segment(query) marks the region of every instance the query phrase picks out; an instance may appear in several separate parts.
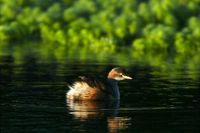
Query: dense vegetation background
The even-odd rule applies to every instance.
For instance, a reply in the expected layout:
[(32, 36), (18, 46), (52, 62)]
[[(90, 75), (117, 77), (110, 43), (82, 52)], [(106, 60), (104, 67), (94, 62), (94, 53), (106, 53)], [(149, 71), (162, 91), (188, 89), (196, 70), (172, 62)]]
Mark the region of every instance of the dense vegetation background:
[[(0, 0), (0, 30), (1, 48), (0, 53), (3, 53), (7, 47), (13, 47), (13, 45), (20, 45), (21, 48), (17, 48), (16, 57), (25, 52), (27, 47), (27, 42), (33, 42), (37, 41), (39, 45), (32, 44), (31, 47), (39, 50), (42, 57), (52, 54), (57, 58), (60, 58), (67, 55), (78, 56), (85, 59), (88, 56), (92, 56), (96, 58), (105, 59), (112, 56), (116, 57), (118, 61), (127, 64), (131, 63), (131, 60), (144, 62), (154, 66), (165, 67), (167, 63), (164, 62), (170, 62), (178, 67), (195, 68), (199, 69), (200, 63), (200, 0)], [(19, 43), (13, 43), (17, 41)]]

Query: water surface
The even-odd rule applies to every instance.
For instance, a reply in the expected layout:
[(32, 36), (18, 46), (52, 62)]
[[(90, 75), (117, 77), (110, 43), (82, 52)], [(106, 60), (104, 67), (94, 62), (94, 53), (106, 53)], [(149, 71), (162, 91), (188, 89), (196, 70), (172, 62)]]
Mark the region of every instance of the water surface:
[(75, 102), (66, 100), (67, 82), (72, 82), (76, 76), (85, 74), (96, 75), (101, 77), (105, 77), (108, 71), (118, 64), (112, 63), (80, 62), (76, 61), (65, 60), (57, 62), (52, 60), (44, 62), (39, 62), (34, 58), (27, 57), (19, 63), (15, 63), (12, 56), (2, 56), (0, 62), (1, 102), (1, 133), (16, 132), (22, 133), (33, 132), (46, 132), (50, 133), (59, 132), (85, 132), (89, 133), (100, 132), (109, 132), (113, 133), (118, 132), (130, 132), (169, 133), (185, 132), (196, 133), (200, 131), (199, 125), (200, 121), (199, 106), (199, 87), (200, 83), (199, 79), (200, 71), (195, 71), (182, 69), (174, 71), (163, 71), (157, 68), (135, 64), (126, 67), (128, 74), (133, 77), (133, 81), (124, 81), (120, 83), (121, 101), (93, 102)]

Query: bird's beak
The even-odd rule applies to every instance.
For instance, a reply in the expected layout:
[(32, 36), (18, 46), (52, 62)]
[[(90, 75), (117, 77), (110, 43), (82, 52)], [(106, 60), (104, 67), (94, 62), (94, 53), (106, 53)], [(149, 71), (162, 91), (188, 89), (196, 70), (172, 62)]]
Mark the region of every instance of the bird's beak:
[(125, 75), (123, 75), (121, 76), (125, 79), (127, 79), (131, 80), (133, 78)]

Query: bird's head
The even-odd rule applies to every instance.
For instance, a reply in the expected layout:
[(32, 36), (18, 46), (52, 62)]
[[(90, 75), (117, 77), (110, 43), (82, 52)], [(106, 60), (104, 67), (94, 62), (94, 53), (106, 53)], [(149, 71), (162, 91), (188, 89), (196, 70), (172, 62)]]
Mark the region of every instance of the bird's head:
[(120, 67), (115, 67), (117, 68), (113, 68), (108, 74), (108, 79), (113, 79), (119, 81), (128, 79), (128, 80), (132, 79), (132, 78), (126, 75), (125, 74), (125, 70), (124, 69)]

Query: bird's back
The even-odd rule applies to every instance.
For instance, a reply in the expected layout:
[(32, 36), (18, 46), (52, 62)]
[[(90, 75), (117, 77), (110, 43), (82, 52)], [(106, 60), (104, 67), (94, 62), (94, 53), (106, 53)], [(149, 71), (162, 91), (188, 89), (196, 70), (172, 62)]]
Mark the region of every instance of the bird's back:
[(106, 89), (105, 82), (102, 82), (102, 80), (100, 80), (94, 77), (84, 76), (79, 76), (79, 78), (70, 86), (69, 87), (70, 89), (67, 94), (67, 98), (73, 100), (101, 100), (107, 98), (108, 98), (108, 94)]

